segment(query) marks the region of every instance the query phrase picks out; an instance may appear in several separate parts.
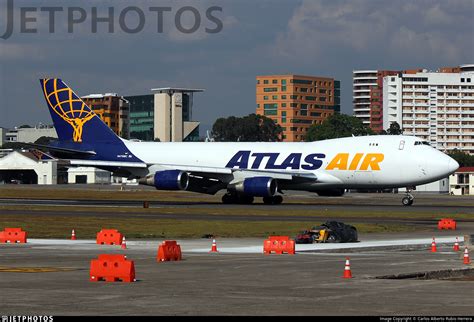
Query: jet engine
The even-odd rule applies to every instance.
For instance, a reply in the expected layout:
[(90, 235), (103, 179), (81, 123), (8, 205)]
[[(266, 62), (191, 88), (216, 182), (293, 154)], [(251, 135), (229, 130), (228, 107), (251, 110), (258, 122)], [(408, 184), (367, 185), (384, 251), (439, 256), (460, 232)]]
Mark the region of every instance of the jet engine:
[(250, 196), (259, 197), (270, 197), (275, 195), (277, 191), (277, 183), (275, 179), (270, 177), (254, 177), (250, 178), (245, 178), (242, 182), (235, 185), (235, 190), (240, 193)]
[(151, 175), (139, 180), (139, 183), (151, 186), (154, 186), (158, 190), (186, 190), (189, 184), (189, 176), (186, 172), (179, 170), (165, 170), (163, 171), (158, 171)]

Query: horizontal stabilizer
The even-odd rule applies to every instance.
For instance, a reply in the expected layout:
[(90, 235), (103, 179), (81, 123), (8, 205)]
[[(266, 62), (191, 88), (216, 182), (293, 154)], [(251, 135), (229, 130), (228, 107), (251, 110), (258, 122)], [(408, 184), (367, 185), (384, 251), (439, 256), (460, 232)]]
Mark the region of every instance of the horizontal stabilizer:
[(33, 147), (39, 150), (44, 151), (55, 152), (63, 154), (79, 156), (87, 157), (88, 156), (94, 156), (96, 153), (93, 151), (85, 151), (73, 149), (57, 147), (32, 143), (22, 143), (23, 145)]

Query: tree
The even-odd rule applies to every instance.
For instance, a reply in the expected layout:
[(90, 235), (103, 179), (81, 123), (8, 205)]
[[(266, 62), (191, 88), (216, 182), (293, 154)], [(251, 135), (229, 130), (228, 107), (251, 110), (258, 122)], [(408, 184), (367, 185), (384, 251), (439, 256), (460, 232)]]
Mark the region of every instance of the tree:
[(349, 137), (353, 135), (357, 136), (374, 135), (375, 133), (369, 128), (363, 124), (361, 120), (353, 116), (342, 114), (334, 114), (329, 117), (319, 125), (314, 124), (309, 129), (306, 136), (306, 141), (315, 141), (338, 138), (345, 137)]
[(474, 156), (458, 150), (454, 149), (453, 151), (448, 152), (448, 155), (454, 159), (459, 163), (460, 167), (473, 167), (474, 165)]
[(394, 135), (400, 135), (404, 132), (403, 131), (400, 126), (397, 122), (393, 122), (389, 125), (391, 126), (385, 131), (386, 130), (381, 130), (383, 131), (379, 134)]
[(245, 142), (266, 142), (279, 141), (279, 137), (282, 131), (281, 127), (272, 120), (262, 115), (250, 114), (248, 116), (238, 117), (233, 116), (226, 118), (220, 118), (216, 120), (212, 128), (212, 136), (215, 141), (221, 141), (234, 142), (238, 141)]

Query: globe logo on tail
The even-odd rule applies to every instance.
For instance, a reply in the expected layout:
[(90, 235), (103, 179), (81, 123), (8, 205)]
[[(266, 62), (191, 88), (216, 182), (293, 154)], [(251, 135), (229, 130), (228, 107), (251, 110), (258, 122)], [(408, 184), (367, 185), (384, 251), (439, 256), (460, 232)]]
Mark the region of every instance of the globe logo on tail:
[(59, 79), (45, 79), (43, 82), (43, 91), (47, 102), (52, 111), (58, 115), (63, 120), (69, 124), (73, 129), (73, 142), (82, 142), (83, 126), (96, 115), (74, 92)]

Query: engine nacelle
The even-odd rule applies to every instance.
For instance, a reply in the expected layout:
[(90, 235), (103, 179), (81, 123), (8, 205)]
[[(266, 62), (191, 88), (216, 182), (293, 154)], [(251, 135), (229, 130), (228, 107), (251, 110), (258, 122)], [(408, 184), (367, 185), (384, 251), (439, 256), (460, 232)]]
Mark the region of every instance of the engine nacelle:
[(236, 191), (242, 193), (249, 196), (260, 197), (270, 197), (275, 195), (277, 191), (277, 183), (275, 179), (270, 177), (253, 177), (251, 178), (247, 178), (242, 182), (236, 185), (235, 188)]
[(179, 170), (165, 170), (163, 171), (158, 171), (151, 175), (139, 181), (139, 183), (147, 185), (154, 186), (158, 190), (186, 190), (189, 184), (189, 176), (186, 172)]

